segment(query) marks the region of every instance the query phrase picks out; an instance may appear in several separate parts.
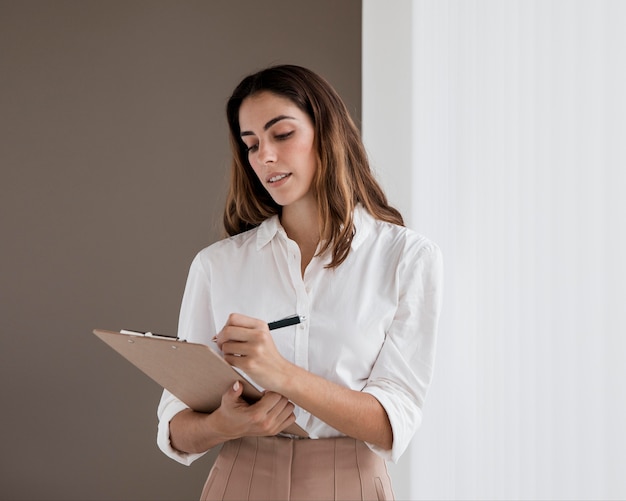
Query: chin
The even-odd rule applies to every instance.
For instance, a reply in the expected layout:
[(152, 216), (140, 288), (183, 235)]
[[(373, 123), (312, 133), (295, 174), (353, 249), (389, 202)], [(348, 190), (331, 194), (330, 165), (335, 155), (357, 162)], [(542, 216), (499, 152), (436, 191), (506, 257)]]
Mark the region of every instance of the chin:
[(273, 201), (280, 206), (283, 207), (290, 205), (296, 201), (298, 200), (292, 197), (286, 196), (272, 196)]

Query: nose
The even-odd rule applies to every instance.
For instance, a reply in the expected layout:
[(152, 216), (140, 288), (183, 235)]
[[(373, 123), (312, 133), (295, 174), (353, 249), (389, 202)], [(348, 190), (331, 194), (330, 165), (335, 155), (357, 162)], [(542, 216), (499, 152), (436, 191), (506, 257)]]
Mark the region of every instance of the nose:
[(264, 141), (259, 144), (258, 149), (258, 157), (259, 161), (263, 164), (267, 164), (276, 161), (276, 152), (274, 147), (267, 141)]

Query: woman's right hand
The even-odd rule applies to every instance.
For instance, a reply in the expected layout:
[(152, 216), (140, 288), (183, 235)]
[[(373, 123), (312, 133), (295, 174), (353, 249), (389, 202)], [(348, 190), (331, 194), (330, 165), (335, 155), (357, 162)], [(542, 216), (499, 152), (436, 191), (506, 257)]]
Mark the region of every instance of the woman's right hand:
[(278, 434), (295, 421), (294, 405), (285, 397), (273, 392), (265, 392), (260, 400), (251, 405), (242, 399), (243, 385), (238, 381), (222, 395), (221, 405), (214, 413), (219, 423), (220, 430), (231, 439), (247, 436), (272, 436)]

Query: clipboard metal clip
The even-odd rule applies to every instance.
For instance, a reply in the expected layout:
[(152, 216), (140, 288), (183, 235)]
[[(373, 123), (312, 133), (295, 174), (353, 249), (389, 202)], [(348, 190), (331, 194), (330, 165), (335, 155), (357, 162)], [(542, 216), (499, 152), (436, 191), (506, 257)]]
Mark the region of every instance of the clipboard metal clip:
[[(185, 342), (184, 340), (180, 340), (178, 337), (159, 334), (153, 333), (149, 331), (140, 331), (136, 330), (122, 329), (119, 333), (124, 334), (135, 336), (151, 337), (161, 339), (172, 341), (176, 341)], [(132, 339), (129, 338), (128, 342), (132, 342)]]

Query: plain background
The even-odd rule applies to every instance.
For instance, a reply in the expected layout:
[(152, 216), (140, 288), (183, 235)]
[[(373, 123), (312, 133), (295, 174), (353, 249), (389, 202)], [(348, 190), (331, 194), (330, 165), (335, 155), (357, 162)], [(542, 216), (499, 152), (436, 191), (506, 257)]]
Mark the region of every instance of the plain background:
[(402, 460), (410, 479), (410, 494), (399, 499), (524, 500), (626, 500), (626, 314), (626, 196), (626, 64), (626, 2), (619, 0), (363, 0), (363, 136), (371, 158), (384, 175), (389, 197), (410, 215), (409, 224), (438, 243), (444, 255), (444, 301), (439, 329), (435, 374), (424, 409), (424, 422)]
[(0, 457), (0, 499), (31, 499), (197, 499), (213, 457), (209, 455), (187, 468), (168, 459), (156, 448), (156, 407), (162, 390), (90, 333), (95, 328), (134, 328), (174, 334), (188, 266), (196, 252), (221, 236), (221, 213), (228, 170), (228, 152), (224, 106), (231, 91), (243, 76), (273, 63), (298, 63), (321, 73), (334, 85), (360, 123), (361, 89), (361, 0), (262, 1), (1, 1), (0, 5), (0, 243), (1, 249), (0, 288), (0, 387), (2, 442)]

